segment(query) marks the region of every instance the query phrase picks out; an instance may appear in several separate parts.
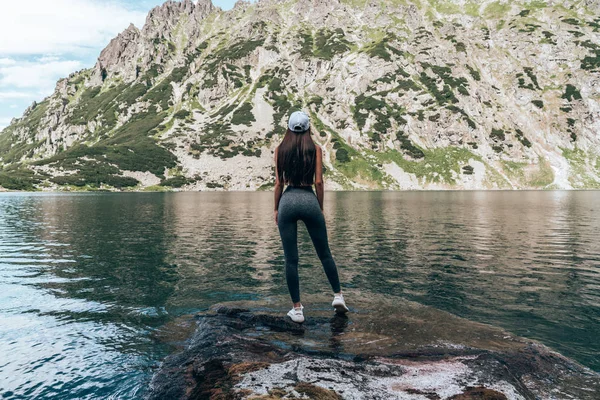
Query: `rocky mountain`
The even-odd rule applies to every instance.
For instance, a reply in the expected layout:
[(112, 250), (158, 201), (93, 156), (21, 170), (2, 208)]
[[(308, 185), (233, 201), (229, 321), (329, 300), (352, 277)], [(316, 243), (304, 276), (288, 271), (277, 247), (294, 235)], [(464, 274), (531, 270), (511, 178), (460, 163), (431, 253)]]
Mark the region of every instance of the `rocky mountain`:
[(169, 1), (150, 11), (142, 29), (131, 25), (104, 48), (93, 68), (81, 70), (58, 82), (54, 94), (32, 106), (0, 133), (0, 186), (9, 189), (92, 189), (151, 190), (170, 187), (185, 190), (269, 190), (274, 184), (273, 150), (283, 136), (287, 114), (300, 108), (311, 114), (314, 140), (324, 149), (326, 190), (394, 189), (600, 188), (600, 0), (529, 1), (407, 0), (259, 0), (254, 3), (239, 0), (233, 9), (225, 12), (207, 0)]

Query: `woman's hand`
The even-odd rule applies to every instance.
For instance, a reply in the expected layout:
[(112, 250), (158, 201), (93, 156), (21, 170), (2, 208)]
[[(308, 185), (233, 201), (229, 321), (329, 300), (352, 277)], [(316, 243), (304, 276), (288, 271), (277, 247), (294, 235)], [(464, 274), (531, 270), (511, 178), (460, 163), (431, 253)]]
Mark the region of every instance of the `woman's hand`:
[(278, 210), (275, 210), (274, 212), (274, 216), (275, 224), (278, 225)]

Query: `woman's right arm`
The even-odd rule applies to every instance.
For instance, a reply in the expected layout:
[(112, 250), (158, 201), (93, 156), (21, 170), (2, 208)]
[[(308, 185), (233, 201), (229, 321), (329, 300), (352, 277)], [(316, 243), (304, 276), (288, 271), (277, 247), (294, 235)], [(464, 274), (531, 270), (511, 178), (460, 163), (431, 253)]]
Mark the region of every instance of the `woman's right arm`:
[(315, 180), (315, 185), (317, 198), (322, 212), (323, 211), (324, 189), (323, 177), (322, 166), (323, 165), (322, 158), (322, 149), (318, 144), (316, 147), (316, 157)]

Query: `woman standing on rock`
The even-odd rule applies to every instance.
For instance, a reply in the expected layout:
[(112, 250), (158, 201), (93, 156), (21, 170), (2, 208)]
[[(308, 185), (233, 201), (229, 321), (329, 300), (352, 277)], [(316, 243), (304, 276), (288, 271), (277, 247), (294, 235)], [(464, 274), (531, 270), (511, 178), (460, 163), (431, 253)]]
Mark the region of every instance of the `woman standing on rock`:
[[(274, 218), (280, 233), (285, 257), (286, 279), (294, 307), (286, 314), (295, 322), (304, 322), (303, 307), (300, 301), (298, 267), (297, 220), (303, 220), (334, 293), (332, 305), (337, 312), (344, 313), (349, 311), (342, 295), (336, 265), (331, 255), (323, 211), (324, 189), (322, 171), (322, 149), (315, 144), (311, 136), (310, 120), (307, 114), (301, 111), (296, 111), (289, 116), (288, 128), (282, 141), (275, 149), (275, 169), (276, 173)], [(284, 184), (288, 184), (287, 188), (282, 192)], [(316, 188), (316, 195), (312, 188), (313, 183)]]

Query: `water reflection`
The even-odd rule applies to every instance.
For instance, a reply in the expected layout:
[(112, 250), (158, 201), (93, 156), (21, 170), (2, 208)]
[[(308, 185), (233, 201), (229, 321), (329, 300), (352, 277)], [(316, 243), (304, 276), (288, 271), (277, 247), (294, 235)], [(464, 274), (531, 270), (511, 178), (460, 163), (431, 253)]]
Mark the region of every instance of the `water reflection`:
[[(49, 397), (67, 398), (140, 397), (151, 370), (171, 348), (155, 338), (154, 332), (177, 317), (208, 308), (213, 303), (232, 300), (249, 300), (277, 296), (288, 299), (282, 246), (272, 213), (272, 193), (209, 192), (205, 193), (52, 195), (46, 194), (4, 194), (0, 196), (0, 330), (0, 373), (7, 398)], [(598, 192), (326, 192), (325, 208), (330, 244), (349, 303), (353, 292), (407, 298), (478, 321), (499, 325), (517, 334), (535, 338), (599, 371), (600, 295), (600, 245), (595, 235), (600, 231)], [(318, 293), (328, 293), (330, 288), (305, 227), (298, 224), (301, 290), (306, 301)], [(331, 320), (330, 349), (341, 352), (340, 340), (349, 321)]]
[(336, 314), (331, 318), (330, 323), (331, 336), (330, 339), (330, 350), (335, 353), (342, 353), (343, 351), (342, 337), (348, 327), (349, 321), (349, 316), (342, 314)]

